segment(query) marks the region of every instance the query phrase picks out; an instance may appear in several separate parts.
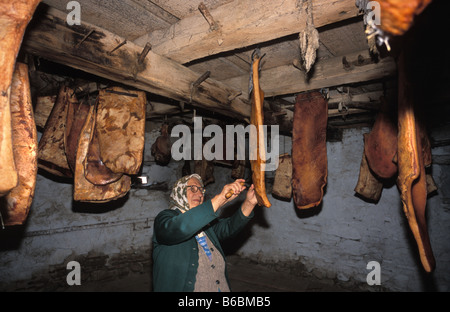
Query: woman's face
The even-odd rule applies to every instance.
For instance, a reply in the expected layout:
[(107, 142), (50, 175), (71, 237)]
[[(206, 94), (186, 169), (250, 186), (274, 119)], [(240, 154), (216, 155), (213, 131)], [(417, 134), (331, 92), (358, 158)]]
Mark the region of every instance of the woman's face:
[[(192, 192), (192, 187), (188, 187), (187, 190), (187, 198), (189, 206), (190, 209), (195, 207), (203, 203), (203, 199), (204, 199), (202, 191), (199, 188), (196, 193)], [(202, 187), (199, 181), (195, 178), (191, 178), (188, 182), (187, 186), (195, 185), (199, 187), (200, 188)]]

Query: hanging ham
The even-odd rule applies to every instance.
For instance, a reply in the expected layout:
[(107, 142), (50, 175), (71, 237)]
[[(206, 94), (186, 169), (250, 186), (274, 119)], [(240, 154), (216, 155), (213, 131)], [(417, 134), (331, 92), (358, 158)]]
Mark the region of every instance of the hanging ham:
[(169, 128), (168, 124), (163, 124), (161, 127), (161, 135), (157, 138), (155, 142), (151, 147), (151, 155), (155, 158), (155, 162), (159, 165), (164, 166), (168, 165), (171, 159), (171, 153), (170, 136), (168, 132), (168, 128)]

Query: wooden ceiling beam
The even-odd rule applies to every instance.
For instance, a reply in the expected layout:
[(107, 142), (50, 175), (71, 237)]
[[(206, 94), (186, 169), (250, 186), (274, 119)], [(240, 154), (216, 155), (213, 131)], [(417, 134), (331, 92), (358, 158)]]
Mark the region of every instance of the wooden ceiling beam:
[[(135, 40), (136, 44), (143, 46), (147, 42), (151, 43), (155, 52), (183, 64), (197, 59), (279, 38), (300, 32), (306, 26), (306, 13), (301, 7), (299, 0), (236, 0), (209, 11), (217, 27), (212, 29), (207, 20), (200, 12), (182, 19), (165, 30), (156, 30)], [(354, 0), (313, 0), (313, 12), (315, 28), (347, 19), (358, 15), (358, 10)]]
[(27, 52), (55, 62), (62, 64), (139, 89), (191, 104), (227, 116), (242, 119), (250, 116), (250, 105), (237, 96), (238, 92), (221, 82), (208, 78), (197, 87), (192, 87), (193, 83), (199, 78), (199, 74), (178, 63), (161, 56), (151, 51), (143, 58), (143, 62), (139, 62), (143, 49), (130, 41), (124, 44), (124, 39), (96, 26), (86, 24), (69, 26), (66, 22), (66, 14), (51, 8), (40, 16), (35, 16), (24, 37), (22, 48)]
[[(291, 65), (285, 65), (265, 70), (261, 69), (260, 80), (261, 88), (265, 93), (265, 97), (270, 97), (282, 95), (293, 94), (305, 91), (336, 86), (379, 79), (392, 76), (396, 73), (396, 67), (395, 62), (392, 57), (383, 58), (376, 62), (370, 62), (370, 56), (368, 51), (364, 50), (359, 52), (352, 53), (345, 56), (349, 63), (355, 63), (360, 55), (366, 62), (360, 65), (350, 65), (350, 68), (345, 68), (342, 61), (343, 57), (335, 57), (328, 59), (317, 61), (313, 67), (311, 76), (306, 77), (304, 72)], [(242, 90), (243, 96), (247, 96), (249, 75), (243, 75), (243, 76), (231, 78), (223, 81), (226, 85)]]

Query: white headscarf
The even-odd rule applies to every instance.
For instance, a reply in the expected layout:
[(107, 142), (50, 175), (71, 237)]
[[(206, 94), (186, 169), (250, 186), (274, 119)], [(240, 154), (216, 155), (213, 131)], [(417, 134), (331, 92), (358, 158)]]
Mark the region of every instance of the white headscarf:
[(197, 174), (191, 174), (181, 178), (175, 183), (170, 196), (170, 201), (171, 205), (170, 209), (178, 209), (183, 213), (189, 210), (189, 205), (187, 197), (187, 187), (188, 183), (191, 178), (197, 178), (203, 188), (203, 183), (201, 177)]

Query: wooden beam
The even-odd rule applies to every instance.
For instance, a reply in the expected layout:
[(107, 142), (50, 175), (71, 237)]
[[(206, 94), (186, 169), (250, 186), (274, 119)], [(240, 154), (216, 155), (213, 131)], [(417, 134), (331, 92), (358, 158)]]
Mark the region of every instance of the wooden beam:
[[(95, 75), (146, 91), (184, 102), (228, 116), (240, 119), (250, 116), (250, 105), (240, 98), (233, 96), (239, 92), (227, 86), (223, 83), (210, 79), (205, 80), (196, 88), (191, 86), (201, 75), (171, 60), (149, 51), (142, 63), (138, 61), (143, 49), (130, 41), (123, 44), (124, 38), (119, 37), (103, 29), (87, 24), (68, 26), (65, 21), (66, 14), (51, 8), (44, 14), (34, 17), (32, 24), (26, 32), (22, 47), (26, 52), (37, 55), (43, 58), (91, 73)], [(119, 45), (121, 45), (118, 49), (114, 49)]]
[(170, 115), (182, 113), (187, 113), (191, 111), (187, 109), (183, 109), (179, 106), (163, 103), (152, 101), (149, 102), (151, 103), (147, 103), (146, 112), (146, 117), (147, 119), (156, 118), (161, 118), (159, 117)]
[[(387, 57), (380, 60), (376, 63), (369, 63), (358, 66), (353, 66), (349, 69), (345, 69), (343, 65), (341, 56), (317, 61), (314, 66), (312, 75), (307, 79), (304, 72), (291, 65), (285, 65), (261, 71), (261, 78), (260, 83), (266, 97), (290, 94), (311, 90), (373, 80), (391, 76), (396, 73), (396, 66), (392, 57)], [(244, 75), (222, 81), (227, 85), (242, 90), (244, 96), (247, 96), (248, 90), (248, 75)], [(347, 55), (345, 58), (351, 62), (358, 59), (359, 54), (365, 59), (370, 59), (368, 51), (365, 50)]]
[[(298, 4), (300, 0), (235, 0), (210, 11), (210, 14), (218, 25), (218, 29), (213, 30), (200, 12), (185, 18), (172, 25), (167, 29), (154, 31), (135, 40), (136, 44), (144, 46), (147, 41), (151, 43), (155, 52), (183, 64), (187, 62), (226, 51), (232, 50), (275, 39), (300, 32), (306, 26), (306, 14)], [(313, 12), (315, 28), (353, 17), (359, 14), (354, 0), (313, 0)]]

